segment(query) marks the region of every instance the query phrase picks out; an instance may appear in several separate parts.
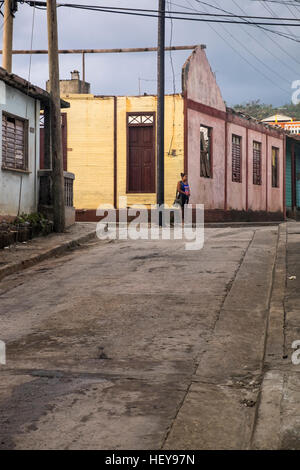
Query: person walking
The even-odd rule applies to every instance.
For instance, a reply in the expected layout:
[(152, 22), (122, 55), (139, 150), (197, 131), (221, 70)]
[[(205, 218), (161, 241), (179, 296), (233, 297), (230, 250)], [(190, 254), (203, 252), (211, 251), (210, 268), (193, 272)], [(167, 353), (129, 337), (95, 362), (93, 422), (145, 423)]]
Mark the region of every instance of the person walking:
[(188, 182), (188, 177), (186, 173), (181, 173), (181, 181), (178, 181), (177, 186), (177, 192), (179, 193), (181, 201), (182, 201), (181, 206), (183, 206), (186, 204), (188, 204), (190, 196), (190, 188)]
[(183, 213), (184, 211), (184, 206), (189, 203), (190, 193), (190, 187), (188, 183), (188, 177), (186, 173), (181, 173), (181, 179), (177, 184), (177, 196), (176, 198), (181, 206), (182, 210)]

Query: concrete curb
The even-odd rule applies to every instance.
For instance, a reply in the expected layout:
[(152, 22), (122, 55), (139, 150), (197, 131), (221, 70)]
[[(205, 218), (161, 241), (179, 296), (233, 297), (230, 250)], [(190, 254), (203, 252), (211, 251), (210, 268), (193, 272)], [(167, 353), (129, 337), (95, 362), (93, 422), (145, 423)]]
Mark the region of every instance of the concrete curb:
[(259, 394), (256, 413), (256, 418), (253, 431), (253, 438), (251, 444), (251, 450), (276, 450), (280, 449), (280, 441), (281, 403), (283, 394), (284, 370), (286, 362), (283, 358), (284, 346), (284, 305), (286, 270), (286, 231), (287, 229), (286, 224), (280, 227), (277, 251), (274, 269), (274, 276), (269, 309), (269, 320), (266, 335), (266, 342), (265, 355), (263, 365), (263, 378)]
[(96, 231), (95, 230), (78, 238), (70, 240), (66, 242), (58, 244), (50, 249), (47, 249), (31, 256), (26, 259), (19, 262), (12, 263), (0, 268), (0, 281), (4, 279), (7, 276), (16, 273), (34, 265), (44, 260), (51, 258), (52, 256), (59, 255), (72, 248), (75, 248), (93, 239), (96, 235)]
[(205, 223), (204, 226), (206, 228), (228, 228), (226, 227), (237, 228), (257, 227), (274, 226), (279, 226), (279, 225), (284, 223), (284, 221), (267, 221), (263, 222), (223, 222)]

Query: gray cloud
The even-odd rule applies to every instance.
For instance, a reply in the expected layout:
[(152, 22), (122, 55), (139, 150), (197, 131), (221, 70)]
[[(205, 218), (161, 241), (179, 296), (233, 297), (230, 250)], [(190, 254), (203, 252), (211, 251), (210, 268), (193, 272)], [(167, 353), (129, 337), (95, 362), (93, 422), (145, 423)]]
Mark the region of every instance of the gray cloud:
[[(264, 102), (279, 105), (290, 101), (292, 81), (300, 78), (300, 58), (297, 65), (298, 43), (274, 36), (283, 50), (261, 31), (253, 27), (233, 25), (228, 26), (212, 25), (218, 34), (207, 24), (181, 21), (173, 21), (173, 45), (203, 43), (207, 44), (207, 54), (225, 100), (229, 105), (259, 98)], [(154, 46), (157, 41), (157, 19), (145, 18), (62, 8), (58, 8), (59, 32), (59, 47), (64, 48), (101, 48)], [(156, 60), (155, 53), (136, 54), (86, 55), (86, 78), (91, 84), (93, 94), (138, 94), (138, 78), (150, 80), (141, 82), (142, 92), (155, 93), (156, 88)], [(21, 4), (14, 23), (14, 49), (30, 49), (33, 8)], [(46, 11), (35, 10), (33, 48), (47, 48), (47, 34)], [(31, 82), (44, 87), (48, 76), (47, 56), (32, 56)], [(81, 69), (81, 55), (65, 55), (60, 57), (60, 70), (61, 78), (69, 78), (70, 70)], [(181, 91), (181, 68), (189, 53), (185, 51), (172, 53), (175, 70), (176, 90)], [(29, 67), (29, 56), (13, 56), (13, 71), (28, 79)], [(157, 8), (157, 1), (135, 0), (115, 0), (112, 5), (145, 8)], [(239, 0), (238, 4), (250, 14), (259, 14), (268, 15), (261, 2), (248, 0)], [(166, 53), (166, 91), (171, 94), (173, 85), (169, 53)], [(230, 11), (241, 13), (232, 0), (226, 0), (219, 2), (207, 1)], [(181, 5), (205, 11), (195, 0), (175, 0)], [(285, 6), (272, 4), (272, 8), (278, 15), (293, 16)], [(170, 22), (167, 20), (167, 44), (170, 39)], [(94, 4), (109, 5), (109, 1), (101, 1), (94, 0)], [(300, 16), (300, 10), (291, 6), (293, 14)], [(93, 4), (92, 0), (81, 0), (77, 3)], [(289, 31), (300, 36), (299, 27)], [(239, 52), (240, 56), (228, 45), (227, 40)], [(256, 67), (257, 72), (245, 59)], [(172, 9), (182, 10), (178, 5)], [(256, 38), (250, 38), (247, 32)], [(287, 51), (295, 60), (288, 56)]]

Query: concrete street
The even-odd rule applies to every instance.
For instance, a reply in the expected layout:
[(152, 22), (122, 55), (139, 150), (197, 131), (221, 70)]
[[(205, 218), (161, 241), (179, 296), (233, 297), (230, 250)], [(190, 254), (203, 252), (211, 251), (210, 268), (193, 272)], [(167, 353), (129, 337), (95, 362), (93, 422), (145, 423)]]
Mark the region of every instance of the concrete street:
[(183, 241), (91, 241), (82, 247), (5, 278), (0, 284), (0, 339), (7, 344), (7, 365), (0, 365), (0, 449), (205, 449), (300, 448), (300, 415), (298, 409), (300, 394), (300, 366), (291, 363), (291, 343), (300, 338), (299, 309), (300, 253), (300, 225), (294, 221), (279, 226), (205, 229), (205, 247), (199, 251), (185, 251)]

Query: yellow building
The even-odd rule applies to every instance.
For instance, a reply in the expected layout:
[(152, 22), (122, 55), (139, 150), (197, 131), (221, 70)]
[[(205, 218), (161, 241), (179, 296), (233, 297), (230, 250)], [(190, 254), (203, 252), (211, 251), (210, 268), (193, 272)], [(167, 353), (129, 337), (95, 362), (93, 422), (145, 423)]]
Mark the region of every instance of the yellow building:
[[(84, 211), (92, 218), (100, 204), (111, 204), (119, 208), (119, 197), (127, 196), (127, 205), (138, 204), (156, 204), (156, 123), (157, 97), (152, 95), (127, 97), (101, 96), (79, 94), (65, 94), (61, 96), (72, 105), (67, 110), (67, 151), (68, 171), (75, 173), (76, 177), (74, 187), (74, 205), (79, 212)], [(184, 100), (181, 94), (165, 96), (165, 203), (172, 204), (175, 197), (176, 185), (184, 168)]]

